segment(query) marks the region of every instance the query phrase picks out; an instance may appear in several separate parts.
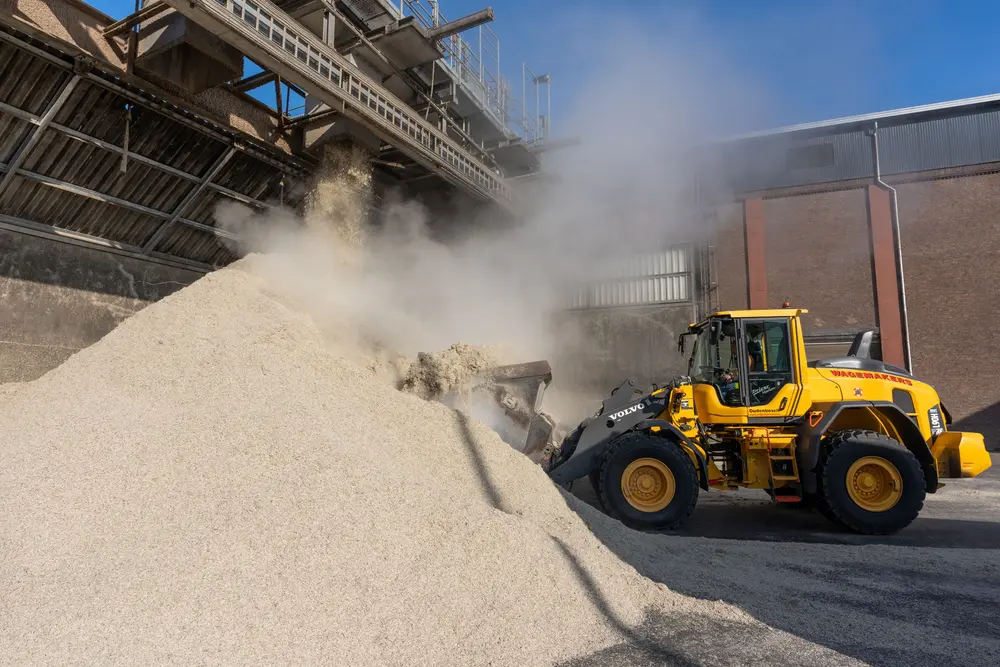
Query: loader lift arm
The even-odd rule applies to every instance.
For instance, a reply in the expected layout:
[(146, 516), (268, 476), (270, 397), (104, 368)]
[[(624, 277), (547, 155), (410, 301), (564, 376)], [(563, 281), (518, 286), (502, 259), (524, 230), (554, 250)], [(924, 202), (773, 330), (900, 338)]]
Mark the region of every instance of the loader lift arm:
[(698, 461), (699, 486), (708, 491), (708, 475), (707, 460), (702, 450), (670, 422), (654, 418), (665, 410), (669, 395), (668, 389), (658, 389), (650, 394), (636, 397), (634, 380), (627, 379), (613, 391), (603, 403), (597, 414), (582, 423), (575, 432), (566, 438), (549, 471), (550, 478), (559, 485), (567, 484), (589, 474), (599, 466), (602, 456), (614, 439), (630, 431), (650, 431), (660, 433), (665, 437), (675, 439), (677, 444)]

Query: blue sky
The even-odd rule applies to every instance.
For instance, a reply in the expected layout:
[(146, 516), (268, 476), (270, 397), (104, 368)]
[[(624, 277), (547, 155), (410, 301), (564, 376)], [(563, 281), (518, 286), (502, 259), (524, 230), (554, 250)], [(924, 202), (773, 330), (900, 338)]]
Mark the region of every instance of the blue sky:
[[(1000, 92), (1000, 49), (996, 48), (996, 25), (1000, 24), (1000, 3), (969, 0), (851, 0), (805, 2), (789, 0), (622, 0), (441, 0), (441, 12), (452, 19), (491, 4), (497, 17), (492, 27), (501, 40), (501, 67), (519, 91), (520, 63), (525, 60), (536, 73), (551, 73), (553, 118), (557, 135), (561, 116), (567, 116), (576, 99), (595, 79), (595, 64), (603, 58), (606, 76), (616, 68), (631, 68), (630, 62), (614, 62), (615, 54), (627, 53), (637, 42), (690, 70), (691, 75), (726, 90), (729, 76), (739, 79), (741, 93), (717, 98), (738, 107), (748, 89), (758, 98), (751, 106), (761, 109), (727, 130), (740, 131), (805, 122)], [(92, 4), (118, 19), (134, 8), (131, 0), (91, 0)], [(652, 78), (658, 76), (656, 58), (642, 65)]]

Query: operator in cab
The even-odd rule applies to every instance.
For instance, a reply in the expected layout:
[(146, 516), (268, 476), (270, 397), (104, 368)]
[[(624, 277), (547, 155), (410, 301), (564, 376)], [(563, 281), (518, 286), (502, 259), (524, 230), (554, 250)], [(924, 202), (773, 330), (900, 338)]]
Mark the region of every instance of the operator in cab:
[[(732, 321), (723, 323), (720, 339), (730, 338), (730, 368), (722, 369), (719, 388), (725, 404), (732, 405), (740, 405), (739, 380), (737, 342), (735, 331), (735, 325)], [(747, 329), (746, 351), (747, 355), (749, 372), (763, 370), (763, 357), (761, 340), (764, 334), (763, 329), (759, 326), (750, 325)]]

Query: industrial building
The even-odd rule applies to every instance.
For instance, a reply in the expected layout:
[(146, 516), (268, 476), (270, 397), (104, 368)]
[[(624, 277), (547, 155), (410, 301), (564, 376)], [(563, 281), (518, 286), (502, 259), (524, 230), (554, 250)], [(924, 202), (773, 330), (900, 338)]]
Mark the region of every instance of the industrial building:
[[(690, 225), (704, 231), (696, 240), (664, 251), (674, 275), (654, 277), (655, 271), (638, 272), (627, 285), (586, 315), (606, 350), (603, 384), (610, 387), (626, 371), (648, 382), (686, 372), (686, 360), (674, 351), (673, 341), (690, 321), (721, 309), (779, 308), (786, 302), (809, 311), (803, 318), (810, 359), (844, 355), (858, 331), (875, 329), (875, 353), (888, 362), (908, 369), (937, 389), (960, 429), (982, 432), (990, 449), (1000, 449), (1000, 389), (983, 361), (998, 344), (996, 260), (1000, 250), (1000, 95), (993, 95), (776, 129), (728, 138), (698, 151), (692, 191), (697, 217)], [(639, 289), (642, 285), (667, 278), (681, 281), (665, 292)]]
[(1000, 94), (791, 127), (734, 138), (717, 145), (704, 169), (727, 195), (703, 208), (715, 227), (712, 241), (701, 249), (702, 265), (708, 268), (701, 282), (701, 309), (780, 307), (784, 301), (810, 310), (804, 320), (812, 357), (843, 355), (857, 330), (876, 328), (883, 360), (907, 368), (936, 387), (961, 429), (983, 432), (990, 448), (1000, 448), (1000, 391), (984, 360), (997, 345), (995, 261), (1000, 249)]
[[(77, 0), (0, 0), (0, 275), (5, 312), (0, 321), (0, 381), (31, 380), (105, 334), (131, 313), (237, 258), (211, 216), (218, 201), (233, 200), (258, 209), (299, 204), (322, 161), (324, 144), (345, 138), (370, 151), (378, 193), (397, 187), (438, 210), (485, 206), (517, 216), (518, 182), (541, 171), (541, 153), (556, 144), (549, 139), (548, 77), (522, 66), (522, 81), (510, 82), (501, 75), (499, 42), (489, 28), (491, 9), (448, 21), (436, 2), (409, 0), (164, 0), (145, 3), (134, 15), (118, 21)], [(995, 210), (1000, 203), (1000, 95), (790, 127), (726, 139), (699, 152), (693, 190), (701, 235), (637, 260), (614, 282), (586, 287), (568, 306), (567, 317), (586, 324), (593, 361), (587, 381), (604, 391), (627, 374), (652, 382), (686, 370), (675, 348), (676, 336), (692, 320), (718, 308), (805, 307), (810, 356), (841, 355), (859, 330), (876, 328), (881, 356), (935, 385), (961, 428), (983, 432), (994, 449), (1000, 442), (1000, 393), (980, 360), (995, 346), (993, 267), (1000, 237)]]

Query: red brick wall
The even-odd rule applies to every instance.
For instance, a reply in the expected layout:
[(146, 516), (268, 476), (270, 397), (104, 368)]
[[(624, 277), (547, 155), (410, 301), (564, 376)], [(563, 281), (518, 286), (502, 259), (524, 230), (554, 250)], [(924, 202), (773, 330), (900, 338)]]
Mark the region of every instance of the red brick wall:
[(874, 326), (875, 320), (866, 207), (863, 189), (765, 200), (767, 270), (768, 278), (769, 307), (779, 307), (787, 297), (794, 306), (808, 309), (804, 324), (807, 333), (814, 329), (832, 329)]
[(913, 363), (916, 375), (934, 385), (960, 427), (985, 433), (990, 447), (1000, 447), (1000, 375), (995, 357), (1000, 341), (1000, 175), (993, 174), (900, 185), (898, 189), (900, 228)]

